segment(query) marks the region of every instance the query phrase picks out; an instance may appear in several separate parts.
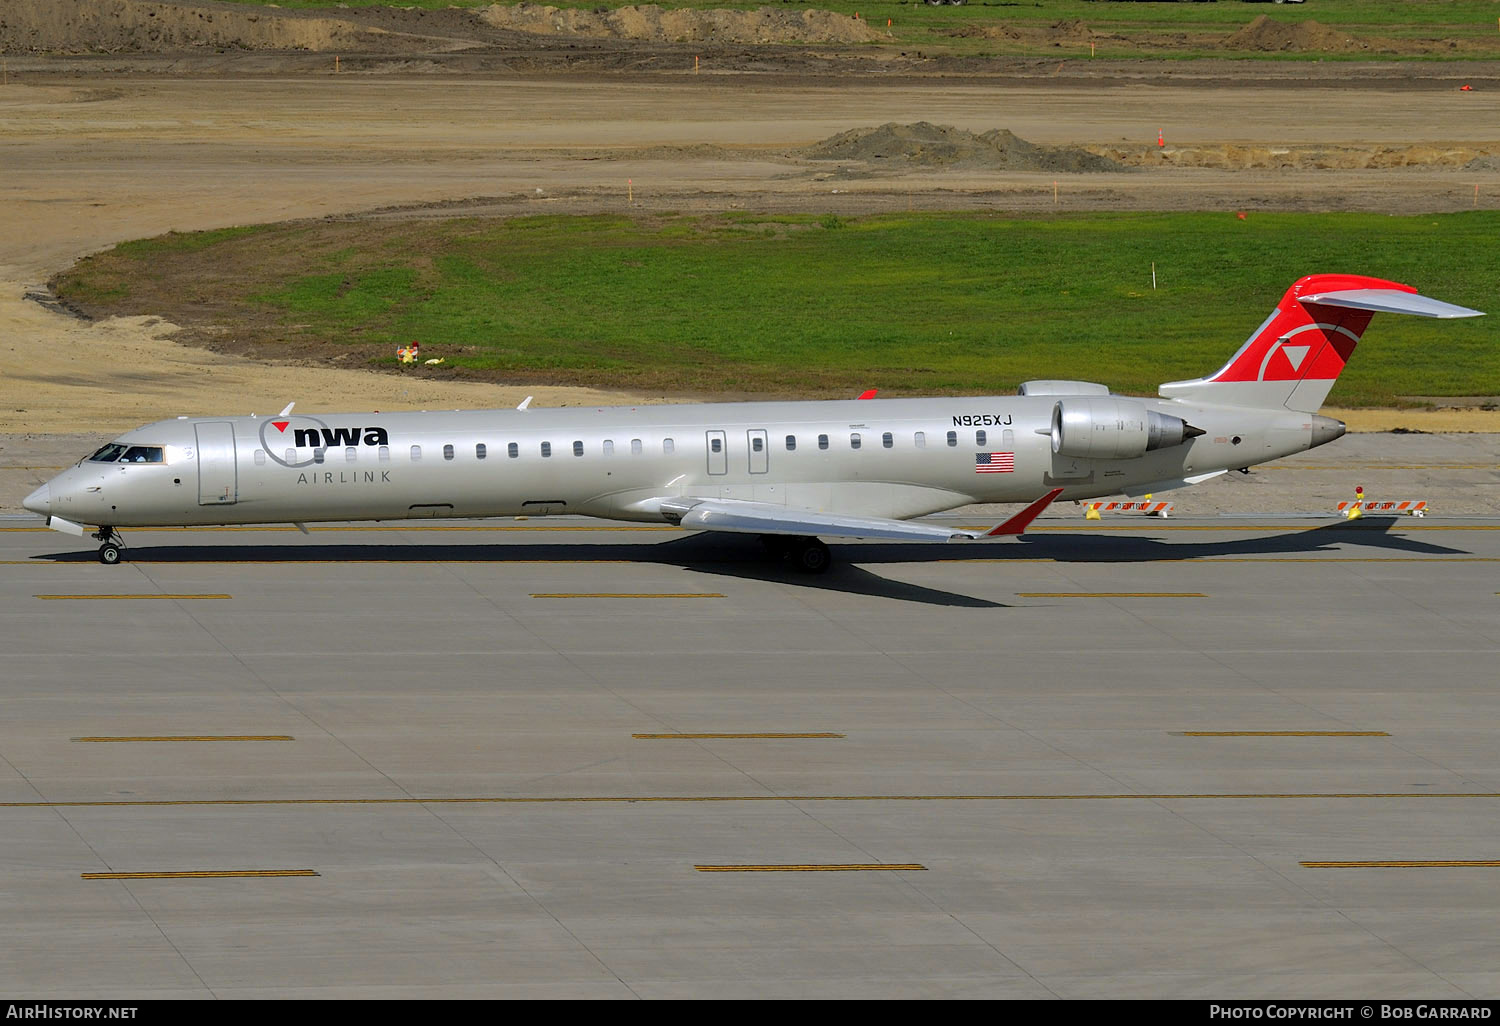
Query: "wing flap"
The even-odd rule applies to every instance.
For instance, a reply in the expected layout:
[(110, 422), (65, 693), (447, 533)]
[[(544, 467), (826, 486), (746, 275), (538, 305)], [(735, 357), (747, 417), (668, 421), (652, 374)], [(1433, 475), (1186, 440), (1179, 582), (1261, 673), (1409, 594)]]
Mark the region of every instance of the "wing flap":
[(883, 518), (830, 513), (742, 500), (675, 498), (662, 500), (659, 508), (664, 517), (688, 529), (737, 533), (945, 542), (1020, 534), (1063, 489), (1051, 491), (1002, 524), (988, 531), (978, 532)]

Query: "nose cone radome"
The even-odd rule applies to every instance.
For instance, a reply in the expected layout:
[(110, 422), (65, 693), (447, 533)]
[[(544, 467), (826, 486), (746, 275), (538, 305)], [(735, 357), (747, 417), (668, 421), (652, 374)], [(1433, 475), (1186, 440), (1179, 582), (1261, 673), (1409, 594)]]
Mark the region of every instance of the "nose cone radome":
[(45, 516), (50, 513), (50, 488), (48, 484), (44, 484), (24, 498), (22, 505), (25, 509)]

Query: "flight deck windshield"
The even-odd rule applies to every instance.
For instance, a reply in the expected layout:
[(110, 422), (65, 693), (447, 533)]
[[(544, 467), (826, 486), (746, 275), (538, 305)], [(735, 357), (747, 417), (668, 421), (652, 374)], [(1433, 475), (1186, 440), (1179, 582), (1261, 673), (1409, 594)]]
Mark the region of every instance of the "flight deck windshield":
[(158, 464), (164, 462), (164, 448), (159, 446), (129, 446), (116, 443), (111, 443), (98, 450), (89, 458), (90, 462), (153, 463)]

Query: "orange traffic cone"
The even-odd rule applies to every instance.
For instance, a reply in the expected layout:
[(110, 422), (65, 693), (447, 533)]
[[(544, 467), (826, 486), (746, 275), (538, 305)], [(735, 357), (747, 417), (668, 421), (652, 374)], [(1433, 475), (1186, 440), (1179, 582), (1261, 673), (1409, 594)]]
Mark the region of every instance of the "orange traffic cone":
[(1159, 129), (1157, 142), (1159, 147), (1164, 147), (1164, 136), (1162, 130)]

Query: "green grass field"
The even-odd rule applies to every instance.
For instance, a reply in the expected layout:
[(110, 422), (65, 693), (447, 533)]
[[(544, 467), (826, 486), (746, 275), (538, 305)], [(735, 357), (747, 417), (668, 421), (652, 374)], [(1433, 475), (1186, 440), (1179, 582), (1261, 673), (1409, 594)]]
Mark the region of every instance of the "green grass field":
[[(1102, 214), (1020, 220), (984, 214), (907, 214), (849, 218), (735, 213), (701, 217), (669, 215), (555, 216), (492, 220), (302, 223), (169, 236), (125, 244), (81, 262), (55, 282), (61, 295), (95, 313), (155, 313), (259, 353), (395, 365), (394, 348), (414, 339), (444, 366), (415, 371), (525, 383), (575, 383), (674, 394), (849, 395), (874, 386), (884, 394), (1007, 393), (1028, 377), (1070, 377), (1101, 381), (1123, 391), (1151, 394), (1159, 382), (1213, 371), (1234, 351), (1297, 277), (1319, 271), (1357, 272), (1407, 282), (1438, 298), (1482, 309), (1500, 309), (1495, 300), (1500, 212), (1405, 217), (1353, 214)], [(1404, 395), (1500, 395), (1500, 318), (1452, 322), (1382, 315), (1329, 399), (1336, 405), (1393, 405)]]
[[(1262, 13), (1288, 23), (1311, 19), (1359, 36), (1419, 40), (1458, 39), (1487, 49), (1451, 55), (1471, 59), (1500, 56), (1500, 5), (1493, 0), (1320, 0), (1293, 6), (1223, 0), (1212, 2), (1113, 2), (1109, 0), (970, 0), (963, 6), (934, 6), (915, 0), (658, 0), (657, 6), (670, 9), (819, 9), (859, 15), (882, 29), (889, 18), (894, 45), (965, 54), (1026, 53), (1057, 55), (1065, 51), (1051, 45), (952, 38), (946, 31), (966, 26), (1000, 23), (1016, 26), (1047, 26), (1065, 19), (1082, 19), (1094, 32), (1136, 37), (1147, 33), (1231, 33)], [(1160, 55), (1177, 59), (1205, 56), (1229, 56), (1268, 59), (1379, 59), (1381, 54), (1231, 53), (1191, 47)], [(482, 8), (493, 0), (341, 0), (345, 7), (399, 6), (438, 9), (450, 7)], [(624, 0), (543, 0), (554, 7), (596, 10), (625, 6)], [(332, 0), (275, 0), (277, 6), (288, 8), (334, 8)], [(238, 3), (265, 5), (273, 0), (233, 0)], [(1108, 43), (1102, 45), (1097, 56), (1111, 57)], [(1141, 56), (1134, 49), (1117, 56)], [(1088, 53), (1085, 44), (1076, 56)]]

